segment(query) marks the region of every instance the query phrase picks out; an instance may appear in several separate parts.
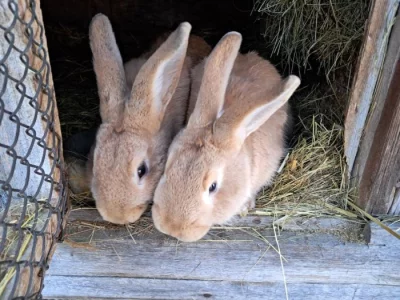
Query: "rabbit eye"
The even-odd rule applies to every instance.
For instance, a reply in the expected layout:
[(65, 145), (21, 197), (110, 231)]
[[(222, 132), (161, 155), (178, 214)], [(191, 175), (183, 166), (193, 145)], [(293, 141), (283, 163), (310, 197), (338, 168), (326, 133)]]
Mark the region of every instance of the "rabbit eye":
[(217, 187), (217, 183), (215, 182), (213, 182), (211, 186), (209, 188), (209, 192), (211, 193), (215, 191)]
[(145, 174), (146, 174), (148, 170), (146, 164), (143, 162), (139, 167), (137, 170), (137, 173), (140, 180)]

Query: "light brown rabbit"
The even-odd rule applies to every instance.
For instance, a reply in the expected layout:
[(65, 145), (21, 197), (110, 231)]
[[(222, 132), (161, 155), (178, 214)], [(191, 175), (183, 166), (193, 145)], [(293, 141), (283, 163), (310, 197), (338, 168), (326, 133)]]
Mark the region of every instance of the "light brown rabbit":
[(159, 47), (154, 47), (155, 52), (129, 62), (123, 66), (121, 56), (117, 46), (110, 22), (106, 16), (98, 14), (93, 19), (90, 25), (90, 44), (93, 55), (93, 62), (99, 92), (102, 123), (97, 132), (96, 141), (89, 156), (88, 167), (88, 174), (91, 190), (96, 202), (97, 209), (105, 220), (119, 224), (124, 224), (136, 221), (146, 209), (153, 196), (154, 190), (164, 169), (167, 151), (171, 141), (184, 124), (190, 88), (190, 71), (193, 61), (199, 60), (201, 55), (205, 56), (210, 52), (200, 53), (209, 47), (204, 41), (194, 38), (194, 43), (203, 43), (196, 47), (192, 57), (186, 56), (191, 25), (183, 22)]
[(170, 147), (165, 170), (156, 189), (152, 211), (154, 223), (157, 229), (182, 241), (195, 241), (203, 237), (213, 224), (220, 224), (226, 222), (245, 208), (254, 206), (256, 195), (260, 188), (270, 183), (285, 152), (285, 127), (288, 120), (288, 100), (300, 84), (299, 77), (289, 76), (287, 80), (283, 81), (275, 68), (267, 61), (259, 57), (256, 53), (238, 54), (241, 41), (241, 34), (232, 31), (223, 37), (206, 60), (193, 70), (192, 83), (192, 90), (189, 113), (193, 109), (187, 125), (175, 138)]

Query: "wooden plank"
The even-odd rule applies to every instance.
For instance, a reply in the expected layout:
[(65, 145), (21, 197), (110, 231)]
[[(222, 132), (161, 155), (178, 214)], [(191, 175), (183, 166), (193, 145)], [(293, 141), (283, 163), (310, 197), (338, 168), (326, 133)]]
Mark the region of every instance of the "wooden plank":
[(380, 80), (374, 96), (374, 104), (371, 110), (369, 120), (366, 126), (364, 136), (360, 146), (360, 150), (355, 164), (354, 177), (359, 179), (359, 195), (358, 204), (370, 212), (376, 214), (383, 214), (394, 213), (397, 211), (390, 208), (394, 205), (397, 186), (400, 181), (400, 19), (398, 18), (394, 26), (392, 31), (388, 49)]
[[(349, 231), (351, 230), (356, 231), (365, 225), (365, 222), (358, 220), (351, 220), (342, 218), (330, 217), (317, 218), (315, 217), (306, 218), (300, 217), (285, 217), (278, 219), (268, 216), (262, 216), (250, 213), (245, 217), (235, 216), (229, 223), (229, 227), (242, 227), (263, 228), (272, 228), (273, 224), (283, 230), (292, 231), (305, 231), (334, 232), (346, 230)], [(71, 223), (75, 222), (104, 223), (103, 219), (95, 208), (84, 208), (82, 209), (77, 209), (73, 210), (68, 220)], [(143, 216), (145, 220), (151, 223), (151, 216), (150, 212), (146, 212)]]
[(384, 59), (390, 31), (399, 4), (399, 0), (381, 0), (373, 2), (369, 19), (368, 27), (365, 34), (364, 41), (357, 69), (355, 76), (347, 110), (345, 124), (345, 153), (349, 171), (349, 175), (353, 168), (363, 131), (370, 107), (377, 82)]
[[(65, 242), (58, 247), (45, 280), (44, 296), (49, 297), (73, 297), (77, 295), (72, 290), (83, 291), (87, 297), (110, 297), (108, 285), (101, 282), (105, 278), (122, 292), (113, 296), (118, 298), (131, 297), (148, 299), (166, 296), (162, 299), (183, 299), (201, 296), (192, 293), (202, 290), (201, 286), (209, 286), (214, 299), (227, 299), (236, 293), (235, 285), (243, 286), (250, 291), (247, 295), (248, 299), (259, 297), (258, 291), (266, 294), (274, 292), (282, 298), (284, 293), (282, 269), (276, 239), (269, 218), (249, 216), (233, 223), (230, 228), (215, 228), (201, 241), (194, 243), (181, 243), (156, 231), (147, 217), (143, 218), (136, 224), (128, 228), (100, 222), (89, 223), (90, 215), (72, 213), (73, 222), (69, 224)], [(400, 275), (398, 271), (400, 260), (398, 253), (400, 242), (381, 228), (374, 226), (366, 227), (371, 230), (371, 238), (369, 243), (347, 243), (348, 235), (326, 234), (316, 228), (302, 231), (293, 226), (293, 231), (277, 230), (277, 237), (282, 255), (286, 281), (296, 295), (307, 289), (312, 293), (334, 298), (335, 287), (341, 289), (353, 286), (346, 295), (356, 295), (369, 285), (372, 291), (389, 295), (398, 291), (400, 284)], [(188, 286), (175, 293), (166, 294), (154, 283), (144, 283), (150, 280), (162, 283), (174, 290), (175, 286)], [(226, 287), (219, 287), (216, 282), (226, 282)], [(398, 229), (400, 224), (392, 224), (393, 229)], [(144, 291), (131, 287), (142, 286)], [(361, 227), (357, 234), (361, 235)]]
[[(55, 241), (60, 231), (63, 211), (55, 212), (52, 208), (62, 209), (66, 198), (62, 198), (64, 178), (60, 171), (63, 159), (60, 128), (46, 41), (39, 1), (14, 1), (0, 0), (1, 24), (5, 29), (9, 27), (13, 48), (5, 38), (0, 42), (0, 59), (2, 63), (2, 76), (0, 76), (1, 98), (4, 105), (0, 110), (3, 114), (0, 120), (0, 183), (8, 185), (14, 192), (7, 195), (8, 214), (2, 213), (1, 231), (5, 230), (8, 239), (10, 233), (27, 243), (26, 251), (22, 250), (21, 245), (16, 242), (10, 244), (17, 254), (6, 258), (10, 260), (20, 257), (15, 262), (16, 270), (11, 266), (1, 271), (12, 276), (9, 281), (4, 280), (5, 290), (1, 296), (5, 299), (12, 297), (22, 297), (34, 295), (40, 291), (46, 265), (54, 249)], [(20, 230), (28, 214), (32, 214), (32, 222), (28, 222), (27, 228)], [(16, 20), (12, 9), (16, 10), (19, 20)], [(17, 217), (14, 229), (9, 222), (14, 222)], [(45, 202), (49, 205), (38, 204), (37, 201)], [(1, 29), (1, 36), (5, 36), (5, 31)], [(23, 206), (28, 207), (26, 211), (21, 210)], [(9, 146), (13, 153), (6, 150)], [(30, 209), (36, 211), (28, 213)]]
[[(64, 243), (58, 247), (45, 280), (50, 280), (54, 275), (71, 276), (103, 276), (137, 278), (160, 278), (183, 279), (265, 282), (282, 282), (282, 272), (278, 253), (268, 244), (276, 246), (272, 232), (260, 231), (264, 239), (253, 239), (252, 235), (229, 232), (222, 236), (221, 232), (213, 231), (217, 241), (211, 242), (209, 236), (205, 241), (194, 244), (177, 244), (176, 241), (161, 238), (144, 241), (135, 236), (135, 242), (128, 240), (129, 236), (125, 231), (125, 240), (119, 240), (124, 237), (114, 232), (109, 232), (102, 237), (110, 242), (99, 242), (99, 235), (93, 235), (94, 244), (77, 248), (78, 244)], [(280, 245), (283, 255), (288, 262), (285, 266), (286, 277), (289, 282), (356, 284), (360, 283), (398, 285), (400, 280), (398, 269), (400, 262), (397, 252), (399, 243), (396, 248), (391, 245), (355, 245), (351, 247), (331, 236), (319, 236), (314, 234), (296, 235), (285, 234), (280, 237)]]
[(375, 96), (373, 97), (368, 118), (366, 122), (364, 132), (360, 144), (358, 154), (354, 163), (354, 166), (352, 174), (353, 180), (358, 182), (361, 176), (364, 172), (365, 166), (367, 162), (370, 149), (372, 146), (375, 134), (380, 121), (385, 104), (389, 89), (400, 55), (400, 20), (397, 18), (393, 27), (389, 41), (386, 56), (377, 85)]
[[(75, 277), (55, 276), (51, 281), (47, 282), (44, 296), (54, 299), (158, 299), (219, 299), (223, 300), (230, 299), (240, 300), (278, 299), (285, 299), (285, 293), (283, 283), (273, 283), (269, 284), (240, 282), (185, 280), (151, 279), (107, 277)], [(340, 296), (341, 300), (396, 299), (400, 294), (400, 286), (353, 284), (346, 285), (336, 284), (288, 283), (287, 287), (289, 299), (337, 300)], [(60, 283), (67, 285), (68, 289), (60, 289)]]

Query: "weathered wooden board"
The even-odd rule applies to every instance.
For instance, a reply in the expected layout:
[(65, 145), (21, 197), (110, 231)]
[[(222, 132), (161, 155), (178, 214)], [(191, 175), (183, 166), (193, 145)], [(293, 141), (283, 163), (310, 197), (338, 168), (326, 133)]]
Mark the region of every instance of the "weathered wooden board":
[(393, 77), (400, 54), (400, 20), (398, 19), (394, 23), (392, 30), (385, 59), (377, 85), (375, 95), (372, 100), (372, 104), (370, 108), (370, 112), (367, 120), (366, 121), (364, 132), (360, 143), (359, 152), (354, 163), (353, 173), (353, 177), (359, 180), (364, 171), (370, 149), (373, 143), (374, 138), (385, 104), (390, 85)]
[(369, 115), (361, 142), (359, 152), (356, 159), (353, 172), (353, 177), (359, 186), (359, 195), (358, 204), (370, 212), (377, 214), (382, 214), (395, 213), (397, 210), (391, 210), (392, 206), (396, 207), (396, 187), (400, 182), (400, 20), (398, 17), (392, 29), (384, 64), (380, 75), (380, 79), (377, 85)]
[[(47, 289), (54, 291), (51, 297), (55, 299), (59, 298), (66, 299), (62, 284), (69, 288), (68, 299), (175, 299), (179, 300), (190, 299), (219, 299), (224, 300), (233, 299), (238, 300), (285, 299), (285, 292), (283, 283), (273, 283), (269, 284), (241, 282), (187, 280), (178, 280), (142, 278), (89, 277), (75, 277), (55, 276), (48, 284)], [(346, 285), (340, 284), (289, 283), (287, 285), (289, 299), (326, 300), (332, 299), (353, 300), (381, 299), (380, 300), (398, 299), (400, 292), (400, 286), (353, 284)]]
[(372, 4), (367, 30), (364, 36), (364, 41), (353, 85), (346, 116), (345, 127), (345, 150), (346, 160), (349, 167), (349, 172), (351, 172), (355, 161), (363, 131), (374, 93), (375, 88), (378, 80), (384, 59), (391, 28), (399, 5), (399, 0), (375, 0)]
[[(272, 225), (273, 219), (253, 216), (237, 219), (229, 230), (225, 228), (215, 228), (201, 241), (194, 243), (180, 243), (154, 230), (150, 220), (146, 217), (133, 227), (112, 226), (101, 222), (90, 223), (90, 212), (71, 214), (73, 220), (69, 227), (65, 242), (58, 247), (45, 280), (44, 297), (49, 298), (66, 298), (87, 297), (91, 299), (104, 298), (171, 299), (204, 299), (206, 294), (214, 299), (259, 299), (263, 295), (272, 295), (263, 299), (285, 299), (284, 281), (288, 285), (289, 295), (293, 299), (337, 299), (338, 294), (345, 299), (372, 299), (376, 294), (387, 300), (399, 292), (400, 282), (399, 268), (400, 264), (399, 248), (400, 242), (385, 231), (373, 226), (370, 244), (346, 242), (347, 237), (354, 237), (354, 223), (340, 220), (334, 225), (341, 228), (342, 234), (326, 234), (325, 229), (317, 226), (309, 226), (305, 232), (298, 226), (305, 223), (298, 218), (284, 232), (275, 227), (276, 237)], [(281, 252), (285, 276), (284, 280), (278, 248)], [(343, 234), (349, 227), (352, 234)], [(358, 236), (362, 233), (358, 225)], [(322, 221), (314, 224), (326, 224)], [(94, 219), (98, 214), (92, 213)]]

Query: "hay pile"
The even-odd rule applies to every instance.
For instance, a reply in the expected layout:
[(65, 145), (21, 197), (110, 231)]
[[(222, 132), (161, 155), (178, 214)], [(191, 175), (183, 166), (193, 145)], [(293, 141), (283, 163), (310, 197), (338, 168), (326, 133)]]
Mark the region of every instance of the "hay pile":
[[(36, 203), (26, 203), (17, 198), (12, 198), (9, 207), (4, 210), (0, 209), (3, 219), (5, 225), (0, 227), (0, 236), (2, 236), (1, 245), (0, 261), (3, 262), (0, 269), (0, 295), (3, 295), (6, 288), (9, 283), (14, 277), (17, 271), (17, 263), (24, 260), (26, 255), (34, 251), (36, 246), (31, 244), (31, 242), (34, 237), (32, 230), (40, 231), (45, 225), (49, 214), (49, 210), (45, 208), (40, 204)], [(45, 200), (39, 200), (45, 202)], [(10, 262), (9, 264), (5, 262)]]
[(271, 215), (311, 216), (336, 215), (351, 217), (356, 217), (356, 215), (346, 211), (348, 198), (351, 193), (345, 176), (346, 166), (344, 158), (344, 146), (343, 142), (344, 132), (341, 105), (332, 106), (332, 103), (338, 103), (335, 95), (329, 93), (329, 85), (313, 86), (310, 92), (307, 86), (293, 98), (293, 105), (298, 121), (295, 127), (295, 140), (291, 143), (292, 147), (285, 158), (277, 175), (272, 185), (260, 192), (257, 202), (257, 213)]
[[(299, 137), (295, 146), (290, 152), (285, 159), (280, 172), (272, 185), (261, 192), (257, 202), (257, 212), (266, 215), (314, 216), (329, 215), (344, 215), (348, 217), (356, 217), (354, 214), (346, 211), (348, 197), (350, 192), (344, 176), (345, 166), (345, 162), (343, 158), (343, 128), (339, 126), (334, 126), (329, 129), (325, 127), (317, 120), (319, 116), (314, 117), (311, 126), (312, 131), (307, 139), (303, 134)], [(304, 129), (309, 130), (306, 126)]]
[(328, 0), (255, 0), (253, 10), (264, 22), (265, 28), (263, 34), (267, 41), (267, 47), (273, 54), (277, 54), (282, 60), (282, 66), (292, 71), (295, 66), (301, 69), (315, 68), (317, 72), (326, 76), (328, 80), (333, 79), (338, 70), (344, 73), (346, 77), (351, 80), (351, 73), (356, 62), (363, 36), (365, 24), (369, 10), (370, 0), (340, 0), (336, 1)]
[(292, 149), (286, 158), (272, 186), (263, 190), (260, 194), (257, 203), (256, 214), (307, 216), (335, 215), (354, 218), (358, 215), (346, 210), (349, 196), (353, 194), (344, 176), (346, 166), (344, 158), (343, 138), (344, 113), (357, 60), (369, 11), (369, 0), (332, 1), (328, 0), (257, 0), (254, 4), (253, 11), (264, 25), (262, 34), (265, 38), (266, 49), (279, 61), (280, 68), (286, 72), (298, 74), (302, 77), (303, 89), (293, 97), (292, 102), (298, 121), (296, 126), (297, 139)]

